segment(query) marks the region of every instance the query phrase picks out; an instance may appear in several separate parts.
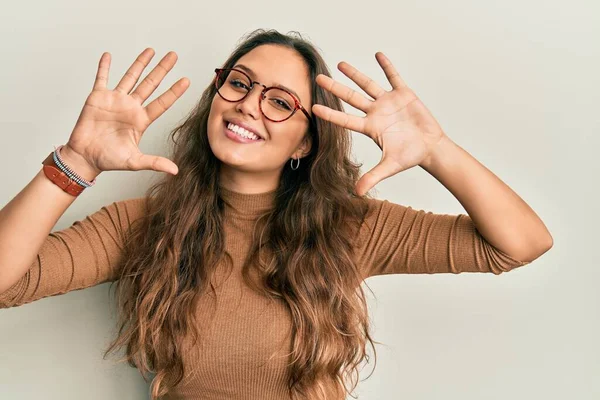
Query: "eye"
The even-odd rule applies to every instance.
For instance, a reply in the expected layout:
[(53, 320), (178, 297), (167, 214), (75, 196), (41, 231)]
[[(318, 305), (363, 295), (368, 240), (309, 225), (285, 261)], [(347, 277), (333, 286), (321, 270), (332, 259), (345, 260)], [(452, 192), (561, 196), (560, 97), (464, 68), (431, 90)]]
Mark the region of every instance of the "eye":
[(232, 85), (232, 86), (245, 89), (248, 90), (249, 88), (246, 84), (238, 79), (233, 79), (228, 82)]
[(277, 106), (284, 108), (288, 110), (291, 110), (292, 108), (286, 101), (279, 99), (273, 99), (271, 100), (277, 104)]

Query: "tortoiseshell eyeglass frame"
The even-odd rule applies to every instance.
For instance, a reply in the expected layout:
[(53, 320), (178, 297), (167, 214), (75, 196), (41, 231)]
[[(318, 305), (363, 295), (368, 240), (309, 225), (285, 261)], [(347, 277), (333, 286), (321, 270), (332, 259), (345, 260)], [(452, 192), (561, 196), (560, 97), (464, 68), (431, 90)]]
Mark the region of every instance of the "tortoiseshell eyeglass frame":
[[(246, 98), (246, 97), (254, 87), (255, 83), (263, 87), (259, 101), (259, 109), (264, 117), (273, 122), (283, 122), (290, 118), (295, 114), (297, 110), (301, 110), (308, 119), (310, 125), (313, 126), (314, 122), (310, 115), (292, 92), (280, 87), (269, 87), (257, 81), (252, 80), (245, 72), (235, 68), (216, 68), (215, 71), (216, 75), (215, 82), (215, 86), (220, 97), (224, 100), (230, 102), (239, 102)], [(265, 93), (272, 89), (283, 90), (291, 96), (295, 103), (294, 108), (291, 113), (287, 118), (280, 120), (274, 120), (266, 116), (262, 109), (262, 102), (261, 100), (265, 98)], [(235, 71), (240, 73), (247, 77), (251, 85), (249, 89), (241, 99), (233, 101), (225, 98), (219, 93), (219, 87), (218, 85), (220, 76), (224, 72), (228, 72), (231, 71)]]

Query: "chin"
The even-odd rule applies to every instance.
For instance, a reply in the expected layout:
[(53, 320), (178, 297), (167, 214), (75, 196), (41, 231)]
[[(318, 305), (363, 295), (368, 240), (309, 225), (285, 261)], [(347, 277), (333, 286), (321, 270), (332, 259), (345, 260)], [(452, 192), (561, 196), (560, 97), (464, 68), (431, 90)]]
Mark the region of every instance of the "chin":
[(207, 133), (209, 145), (215, 157), (223, 163), (231, 167), (248, 172), (257, 172), (256, 167), (265, 162), (261, 156), (254, 151), (247, 151), (251, 149), (245, 145), (239, 145), (222, 135), (222, 119), (217, 125), (213, 124)]
[(209, 136), (209, 144), (212, 151), (215, 156), (221, 163), (233, 168), (241, 170), (247, 171), (249, 166), (257, 164), (256, 162), (248, 159), (239, 154), (234, 149), (228, 148), (228, 146), (220, 140), (211, 140), (210, 135)]

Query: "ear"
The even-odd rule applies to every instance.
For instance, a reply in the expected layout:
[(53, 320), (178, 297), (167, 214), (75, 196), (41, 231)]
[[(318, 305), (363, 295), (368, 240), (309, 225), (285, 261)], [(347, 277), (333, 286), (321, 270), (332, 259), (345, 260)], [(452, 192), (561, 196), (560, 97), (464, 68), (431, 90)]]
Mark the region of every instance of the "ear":
[(299, 159), (304, 157), (310, 153), (312, 146), (312, 138), (311, 134), (307, 132), (298, 148), (297, 149), (293, 154), (293, 158)]

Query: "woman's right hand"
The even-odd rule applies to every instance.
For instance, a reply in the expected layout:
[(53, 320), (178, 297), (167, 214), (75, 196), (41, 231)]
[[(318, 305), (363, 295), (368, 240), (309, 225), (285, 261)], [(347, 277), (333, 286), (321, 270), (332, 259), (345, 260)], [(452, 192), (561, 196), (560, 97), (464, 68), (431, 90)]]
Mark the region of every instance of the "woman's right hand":
[(148, 47), (138, 57), (125, 74), (114, 90), (107, 90), (106, 85), (108, 80), (111, 57), (109, 53), (103, 53), (100, 60), (94, 86), (86, 101), (68, 142), (61, 150), (61, 156), (67, 165), (74, 164), (72, 169), (84, 178), (88, 177), (93, 178), (102, 171), (115, 170), (153, 170), (177, 174), (178, 168), (171, 160), (159, 156), (143, 154), (138, 147), (141, 137), (150, 124), (165, 112), (187, 89), (190, 83), (189, 79), (182, 78), (172, 85), (169, 89), (146, 106), (141, 106), (155, 90), (177, 61), (177, 53), (169, 52), (138, 86), (131, 92), (143, 71), (154, 56), (154, 50)]

